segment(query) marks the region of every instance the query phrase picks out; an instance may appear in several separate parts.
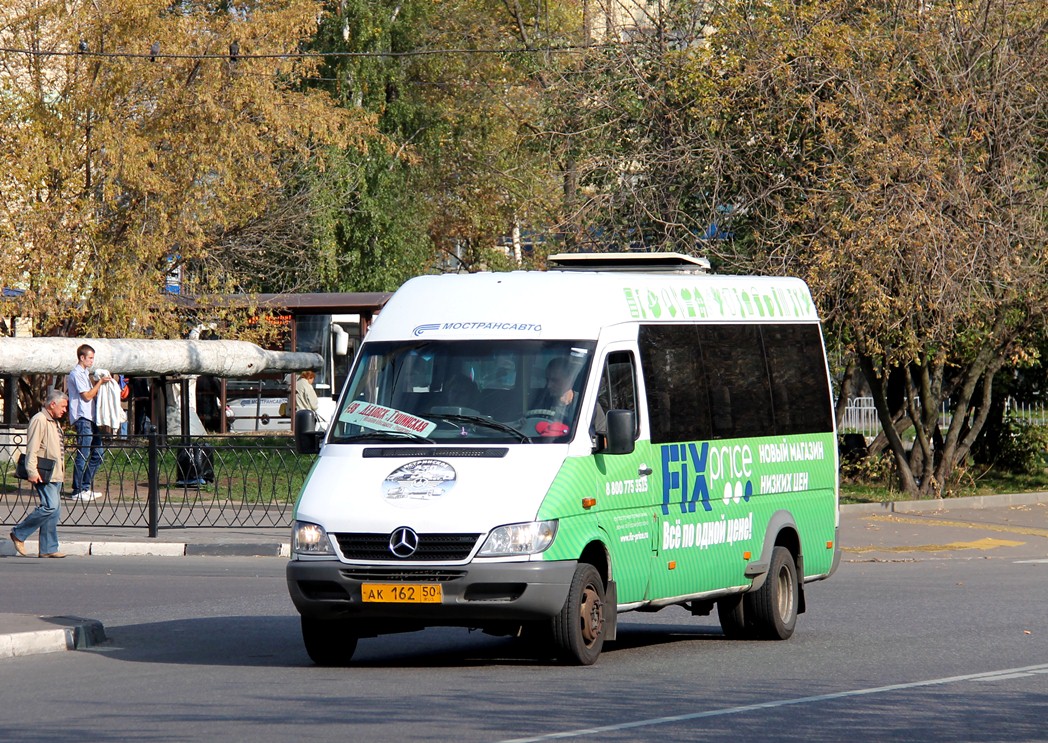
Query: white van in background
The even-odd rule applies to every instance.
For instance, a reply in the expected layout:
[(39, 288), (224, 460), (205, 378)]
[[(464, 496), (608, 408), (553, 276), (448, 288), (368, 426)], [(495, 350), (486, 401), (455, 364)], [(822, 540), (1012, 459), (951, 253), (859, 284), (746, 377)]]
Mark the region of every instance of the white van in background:
[(725, 634), (737, 638), (787, 639), (805, 608), (805, 584), (830, 576), (839, 561), (837, 451), (828, 371), (818, 317), (807, 287), (797, 279), (708, 275), (687, 261), (656, 254), (598, 255), (590, 269), (433, 276), (411, 279), (391, 298), (365, 338), (326, 434), (310, 432), (307, 413), (295, 421), (299, 450), (320, 452), (296, 505), (287, 581), (309, 655), (318, 665), (348, 664), (360, 638), (443, 625), (540, 638), (568, 663), (592, 664), (615, 634), (618, 613), (679, 605), (699, 616), (716, 609)]

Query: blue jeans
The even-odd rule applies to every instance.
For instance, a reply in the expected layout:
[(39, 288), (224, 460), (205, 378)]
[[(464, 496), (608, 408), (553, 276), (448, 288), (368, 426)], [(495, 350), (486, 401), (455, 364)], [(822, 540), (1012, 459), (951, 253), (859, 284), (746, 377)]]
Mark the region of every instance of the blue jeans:
[(57, 529), (60, 518), (60, 495), (61, 483), (53, 482), (44, 484), (38, 483), (33, 484), (40, 499), (40, 505), (21, 522), (14, 527), (11, 532), (18, 540), (23, 541), (39, 528), (39, 554), (48, 554), (57, 552), (59, 548)]
[(77, 450), (74, 460), (72, 491), (74, 495), (86, 490), (91, 490), (95, 474), (103, 460), (102, 438), (101, 433), (93, 421), (81, 417), (75, 421), (74, 426), (77, 433)]

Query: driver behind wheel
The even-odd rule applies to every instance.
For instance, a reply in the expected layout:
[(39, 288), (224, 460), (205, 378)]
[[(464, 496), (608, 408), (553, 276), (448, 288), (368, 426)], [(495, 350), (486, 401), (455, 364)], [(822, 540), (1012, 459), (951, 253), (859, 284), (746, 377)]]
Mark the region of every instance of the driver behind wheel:
[(531, 399), (530, 409), (547, 411), (552, 423), (557, 423), (557, 425), (536, 425), (536, 431), (542, 436), (561, 436), (568, 432), (568, 426), (564, 423), (572, 419), (577, 396), (572, 386), (574, 376), (566, 358), (558, 357), (551, 360), (546, 367), (546, 386)]

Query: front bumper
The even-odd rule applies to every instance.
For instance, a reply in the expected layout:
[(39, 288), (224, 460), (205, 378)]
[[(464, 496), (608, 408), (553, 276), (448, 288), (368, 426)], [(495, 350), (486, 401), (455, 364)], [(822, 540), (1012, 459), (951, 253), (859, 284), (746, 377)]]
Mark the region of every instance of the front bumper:
[[(296, 607), (302, 615), (319, 618), (348, 618), (380, 626), (384, 620), (399, 621), (419, 626), (456, 626), (479, 627), (507, 622), (525, 622), (545, 619), (556, 615), (564, 605), (577, 563), (573, 561), (471, 564), (456, 566), (362, 566), (346, 564), (336, 560), (293, 560), (287, 564), (286, 574), (289, 592)], [(361, 585), (365, 583), (434, 583), (441, 584), (443, 598), (440, 604), (381, 603), (362, 602)]]

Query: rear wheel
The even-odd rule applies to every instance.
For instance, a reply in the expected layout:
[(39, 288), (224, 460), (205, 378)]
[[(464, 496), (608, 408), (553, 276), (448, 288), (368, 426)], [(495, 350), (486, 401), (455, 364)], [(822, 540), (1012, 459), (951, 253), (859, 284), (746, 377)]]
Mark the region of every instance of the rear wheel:
[(320, 619), (312, 617), (301, 616), (301, 627), (303, 639), (309, 658), (318, 666), (333, 667), (349, 665), (357, 644), (358, 636), (352, 623), (348, 620), (330, 619)]
[(594, 566), (581, 562), (576, 568), (564, 607), (552, 622), (553, 640), (563, 660), (580, 665), (591, 665), (596, 661), (602, 649), (605, 637), (605, 590), (600, 574)]
[(768, 576), (759, 590), (750, 595), (750, 600), (745, 602), (748, 617), (752, 622), (758, 638), (771, 640), (785, 640), (792, 636), (795, 629), (798, 614), (799, 590), (796, 566), (792, 555), (789, 550), (781, 546), (776, 546), (773, 551)]
[(747, 626), (746, 619), (746, 606), (748, 602), (744, 594), (734, 594), (717, 601), (717, 612), (724, 635), (730, 640), (743, 640), (754, 639), (755, 634), (752, 626)]

